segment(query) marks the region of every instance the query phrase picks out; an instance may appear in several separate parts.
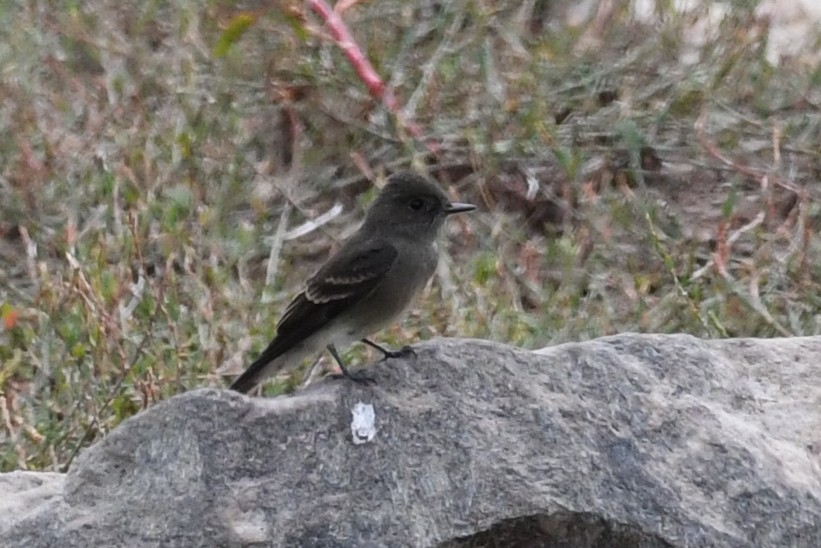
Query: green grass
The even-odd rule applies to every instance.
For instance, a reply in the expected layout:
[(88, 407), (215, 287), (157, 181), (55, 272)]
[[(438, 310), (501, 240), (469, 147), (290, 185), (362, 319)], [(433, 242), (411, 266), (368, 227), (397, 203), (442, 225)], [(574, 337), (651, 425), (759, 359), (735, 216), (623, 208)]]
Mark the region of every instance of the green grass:
[[(403, 105), (414, 97), (414, 120), (442, 150), (436, 160), (373, 101), (337, 47), (318, 37), (319, 20), (271, 10), (243, 29), (227, 3), (64, 4), (44, 14), (31, 3), (15, 0), (0, 8), (0, 92), (4, 97), (0, 110), (0, 297), (0, 469), (64, 469), (81, 450), (148, 405), (195, 387), (226, 385), (218, 370), (223, 365), (246, 366), (267, 343), (290, 297), (358, 220), (374, 192), (356, 162), (376, 171), (429, 165), (462, 199), (479, 204), (482, 210), (448, 225), (443, 266), (423, 299), (403, 323), (378, 336), (394, 346), (438, 336), (480, 337), (532, 348), (628, 331), (686, 333), (707, 337), (803, 335), (819, 333), (821, 249), (816, 235), (821, 132), (819, 66), (768, 64), (748, 10), (732, 11), (718, 40), (701, 47), (697, 65), (681, 65), (683, 17), (667, 17), (659, 28), (642, 27), (625, 13), (615, 13), (596, 47), (582, 48), (585, 28), (554, 27), (534, 33), (511, 12), (472, 2), (435, 11), (400, 9), (395, 1), (364, 3), (344, 16), (378, 71), (395, 84)], [(338, 202), (343, 213), (307, 235), (283, 241), (277, 227), (289, 230), (330, 210)], [(377, 359), (373, 352), (356, 346), (345, 355), (356, 363)], [(267, 386), (266, 395), (278, 394), (298, 386), (297, 378)], [(664, 162), (659, 172), (641, 162), (649, 146)], [(796, 196), (781, 181), (802, 189), (792, 210), (783, 205)], [(528, 196), (528, 180), (536, 183), (536, 195)]]

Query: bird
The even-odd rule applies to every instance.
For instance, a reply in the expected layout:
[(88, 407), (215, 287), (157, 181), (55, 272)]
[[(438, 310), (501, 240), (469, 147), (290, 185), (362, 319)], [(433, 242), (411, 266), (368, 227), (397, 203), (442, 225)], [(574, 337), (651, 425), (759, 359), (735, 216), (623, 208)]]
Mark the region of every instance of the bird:
[(425, 287), (437, 268), (439, 253), (436, 240), (447, 217), (476, 209), (472, 204), (451, 202), (440, 186), (423, 176), (409, 171), (392, 174), (366, 214), (363, 223), (307, 282), (286, 308), (277, 324), (274, 338), (258, 357), (229, 387), (233, 390), (246, 394), (266, 379), (276, 374), (292, 371), (307, 358), (327, 349), (342, 370), (336, 377), (346, 377), (358, 383), (371, 384), (376, 380), (365, 373), (352, 371), (345, 366), (337, 349), (360, 341), (380, 351), (385, 359), (413, 354), (411, 347), (392, 352), (366, 337), (394, 323), (410, 305), (416, 295)]

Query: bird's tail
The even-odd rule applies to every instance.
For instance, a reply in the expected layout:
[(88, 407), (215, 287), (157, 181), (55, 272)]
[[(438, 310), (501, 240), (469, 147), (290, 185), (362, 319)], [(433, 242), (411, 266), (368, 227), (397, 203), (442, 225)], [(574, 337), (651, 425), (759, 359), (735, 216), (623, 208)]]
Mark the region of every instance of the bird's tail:
[(247, 393), (266, 378), (270, 376), (273, 372), (273, 366), (272, 362), (286, 352), (288, 347), (281, 338), (276, 337), (257, 359), (231, 384), (230, 389), (234, 390), (241, 393)]

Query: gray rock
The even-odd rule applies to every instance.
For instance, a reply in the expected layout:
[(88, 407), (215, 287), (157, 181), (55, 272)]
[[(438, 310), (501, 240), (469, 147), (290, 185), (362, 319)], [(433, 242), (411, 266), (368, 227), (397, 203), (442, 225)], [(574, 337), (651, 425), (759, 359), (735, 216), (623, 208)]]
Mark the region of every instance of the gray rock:
[(9, 529), (18, 522), (31, 517), (34, 513), (44, 510), (52, 504), (58, 504), (62, 497), (65, 475), (60, 473), (15, 471), (10, 473), (0, 474), (0, 534)]
[[(323, 381), (290, 398), (255, 399), (220, 390), (196, 390), (164, 402), (127, 421), (78, 457), (67, 475), (61, 497), (47, 499), (10, 522), (0, 521), (4, 547), (157, 546), (419, 547), (494, 546), (594, 547), (821, 547), (821, 337), (772, 340), (703, 341), (688, 336), (624, 335), (530, 352), (480, 341), (442, 340), (417, 346), (417, 358), (391, 360), (374, 366), (380, 384), (372, 388), (341, 381)], [(360, 402), (374, 406), (376, 434), (371, 441), (355, 445), (352, 439), (351, 410)]]

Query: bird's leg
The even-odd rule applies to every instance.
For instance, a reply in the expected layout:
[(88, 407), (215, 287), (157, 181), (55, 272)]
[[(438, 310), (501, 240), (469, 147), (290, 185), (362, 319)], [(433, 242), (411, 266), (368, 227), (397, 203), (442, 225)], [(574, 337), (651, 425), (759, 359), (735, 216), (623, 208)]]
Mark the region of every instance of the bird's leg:
[(379, 351), (383, 354), (383, 361), (389, 358), (400, 358), (415, 355), (415, 352), (413, 348), (409, 346), (405, 346), (397, 351), (391, 351), (372, 341), (364, 337), (361, 342)]
[(344, 364), (337, 350), (333, 344), (328, 344), (327, 348), (338, 364), (342, 372), (341, 374), (335, 374), (329, 375), (333, 378), (339, 378), (346, 377), (360, 384), (375, 384), (376, 380), (372, 377), (362, 372), (353, 372), (348, 370)]

